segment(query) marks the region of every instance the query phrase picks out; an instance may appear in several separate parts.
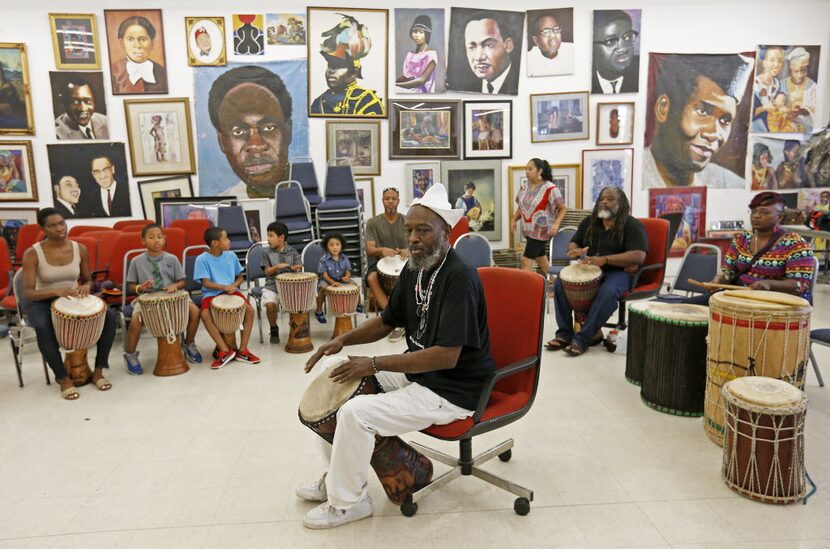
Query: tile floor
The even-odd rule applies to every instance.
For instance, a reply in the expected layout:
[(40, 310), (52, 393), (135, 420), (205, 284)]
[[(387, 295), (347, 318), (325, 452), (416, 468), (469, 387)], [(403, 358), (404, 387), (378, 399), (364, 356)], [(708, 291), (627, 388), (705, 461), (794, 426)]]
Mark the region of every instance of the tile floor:
[[(474, 452), (510, 436), (517, 442), (510, 463), (492, 462), (487, 468), (536, 490), (531, 513), (523, 518), (512, 512), (513, 497), (474, 478), (463, 478), (423, 501), (415, 518), (405, 518), (386, 498), (374, 477), (369, 485), (375, 504), (375, 517), (331, 531), (308, 531), (301, 525), (302, 514), (312, 506), (294, 497), (294, 484), (316, 478), (324, 468), (312, 433), (297, 421), (297, 404), (310, 378), (301, 373), (305, 357), (283, 353), (283, 346), (251, 346), (265, 360), (258, 366), (237, 363), (216, 372), (203, 365), (175, 378), (129, 377), (117, 350), (112, 353), (112, 392), (100, 393), (86, 386), (77, 402), (60, 401), (56, 385), (45, 386), (36, 350), (26, 354), (23, 389), (18, 389), (6, 341), (0, 341), (5, 357), (0, 373), (0, 549), (67, 547), (337, 547), (550, 547), (830, 547), (830, 387), (821, 389), (810, 372), (805, 465), (819, 489), (807, 505), (771, 506), (747, 500), (730, 491), (720, 479), (721, 450), (705, 436), (700, 420), (659, 414), (640, 403), (639, 389), (623, 380), (624, 357), (595, 349), (577, 360), (546, 352), (539, 392), (533, 410), (519, 422), (476, 441)], [(812, 326), (830, 326), (830, 285), (818, 287)], [(139, 345), (146, 369), (151, 370), (156, 343), (146, 336)], [(398, 351), (404, 345), (385, 342), (352, 351), (379, 354)], [(327, 340), (332, 326), (312, 323), (317, 346)], [(830, 350), (818, 347), (816, 353), (830, 379)], [(453, 451), (455, 445), (428, 440), (428, 444)], [(208, 337), (200, 333), (202, 350), (209, 350)], [(428, 438), (416, 433), (408, 439), (424, 441)], [(545, 336), (553, 336), (550, 316)]]

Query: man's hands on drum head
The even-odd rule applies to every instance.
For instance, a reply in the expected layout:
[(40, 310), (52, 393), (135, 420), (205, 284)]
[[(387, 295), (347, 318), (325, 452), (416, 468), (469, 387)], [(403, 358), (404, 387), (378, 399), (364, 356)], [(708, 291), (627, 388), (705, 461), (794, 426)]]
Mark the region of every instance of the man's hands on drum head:
[(401, 248), (397, 250), (399, 254), (402, 259), (409, 259), (410, 256), (410, 252), (408, 248)]
[(567, 252), (567, 256), (574, 259), (577, 259), (588, 254), (588, 247), (581, 248), (577, 248), (569, 249)]
[(332, 380), (337, 383), (344, 383), (352, 379), (357, 379), (373, 375), (373, 371), (370, 358), (363, 356), (356, 356), (348, 355), (349, 360), (333, 369), (329, 375)]
[(322, 345), (317, 350), (309, 359), (306, 363), (304, 369), (304, 373), (309, 373), (320, 359), (324, 356), (334, 355), (340, 352), (344, 346), (341, 338), (337, 337)]

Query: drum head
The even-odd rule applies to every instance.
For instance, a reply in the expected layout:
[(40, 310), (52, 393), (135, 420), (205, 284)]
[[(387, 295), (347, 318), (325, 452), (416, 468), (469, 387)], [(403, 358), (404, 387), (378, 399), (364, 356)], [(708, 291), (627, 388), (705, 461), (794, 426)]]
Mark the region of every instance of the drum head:
[(299, 413), (306, 422), (313, 422), (322, 420), (340, 408), (352, 395), (360, 383), (360, 379), (351, 380), (345, 383), (335, 383), (329, 376), (334, 367), (348, 360), (344, 357), (331, 357), (327, 360), (332, 366), (323, 370), (311, 383), (303, 394), (299, 407)]
[(378, 271), (387, 276), (398, 277), (405, 266), (408, 260), (403, 258), (398, 255), (393, 256), (384, 257), (379, 260), (377, 264)]
[(93, 316), (101, 313), (102, 310), (106, 308), (105, 302), (96, 296), (89, 295), (84, 297), (62, 297), (55, 300), (53, 306), (56, 310), (64, 314), (79, 317)]
[(573, 264), (565, 267), (560, 273), (560, 278), (564, 281), (574, 283), (584, 283), (592, 281), (602, 276), (602, 271), (600, 267), (593, 265)]
[(219, 309), (234, 310), (244, 306), (245, 299), (237, 295), (227, 294), (219, 294), (214, 297), (211, 302), (211, 306), (219, 308)]
[(796, 387), (784, 381), (774, 378), (758, 376), (748, 376), (734, 379), (726, 383), (723, 388), (724, 391), (742, 401), (752, 404), (772, 408), (797, 406), (802, 403), (806, 397), (803, 392)]
[(649, 308), (647, 314), (650, 318), (665, 319), (682, 323), (699, 324), (708, 324), (709, 316), (709, 308), (701, 305), (682, 304), (655, 303), (654, 306)]
[(656, 305), (660, 305), (660, 302), (654, 301), (649, 301), (637, 300), (639, 301), (634, 301), (628, 304), (628, 312), (634, 312), (643, 313), (649, 310)]
[(800, 297), (779, 292), (754, 290), (728, 290), (712, 294), (710, 302), (725, 309), (740, 310), (771, 311), (789, 311), (810, 310), (810, 306), (808, 301)]
[(174, 292), (158, 291), (143, 293), (137, 298), (141, 301), (145, 302), (162, 301), (167, 300), (180, 299), (188, 293), (183, 290), (178, 290)]
[(306, 272), (293, 272), (289, 273), (284, 273), (277, 275), (276, 279), (277, 281), (292, 282), (296, 282), (312, 280), (316, 280), (318, 276), (314, 273)]
[(326, 287), (327, 293), (336, 294), (354, 294), (359, 293), (359, 286), (352, 284), (343, 284), (339, 286), (330, 286)]

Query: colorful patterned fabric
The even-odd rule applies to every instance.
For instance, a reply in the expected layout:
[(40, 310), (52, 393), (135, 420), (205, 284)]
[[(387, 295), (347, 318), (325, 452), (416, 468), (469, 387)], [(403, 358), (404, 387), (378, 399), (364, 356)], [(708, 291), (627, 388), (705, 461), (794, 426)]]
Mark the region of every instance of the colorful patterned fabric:
[(758, 280), (782, 280), (789, 279), (797, 281), (799, 295), (812, 303), (812, 296), (810, 290), (814, 266), (813, 254), (808, 244), (797, 234), (791, 231), (783, 235), (773, 247), (760, 257), (751, 268), (739, 275), (738, 273), (747, 269), (754, 255), (752, 248), (753, 235), (748, 231), (735, 236), (725, 256), (722, 268), (724, 277), (728, 280), (742, 285), (749, 286)]
[(533, 190), (529, 182), (525, 181), (521, 185), (516, 198), (516, 202), (521, 214), (522, 232), (525, 237), (546, 241), (550, 239), (549, 231), (555, 220), (558, 207), (564, 204), (562, 194), (556, 185), (548, 180)]

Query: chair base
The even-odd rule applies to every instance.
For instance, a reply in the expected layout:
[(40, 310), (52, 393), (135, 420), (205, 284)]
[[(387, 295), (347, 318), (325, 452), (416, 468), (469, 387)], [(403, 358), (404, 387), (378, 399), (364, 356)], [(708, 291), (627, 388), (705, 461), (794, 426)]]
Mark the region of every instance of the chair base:
[(815, 374), (820, 387), (824, 387), (825, 385), (821, 372), (818, 366), (817, 361), (813, 352), (812, 346), (809, 351), (809, 357)]
[(513, 439), (509, 439), (494, 447), (473, 457), (471, 439), (460, 439), (461, 458), (455, 457), (411, 441), (410, 444), (418, 451), (427, 456), (453, 468), (434, 479), (430, 484), (413, 493), (401, 507), (402, 513), (407, 516), (413, 516), (417, 511), (417, 502), (463, 475), (467, 476), (471, 475), (512, 494), (518, 496), (514, 504), (514, 510), (521, 515), (527, 514), (530, 509), (529, 503), (533, 500), (533, 491), (506, 479), (497, 476), (481, 469), (480, 465), (498, 456), (503, 461), (508, 461), (512, 455)]

